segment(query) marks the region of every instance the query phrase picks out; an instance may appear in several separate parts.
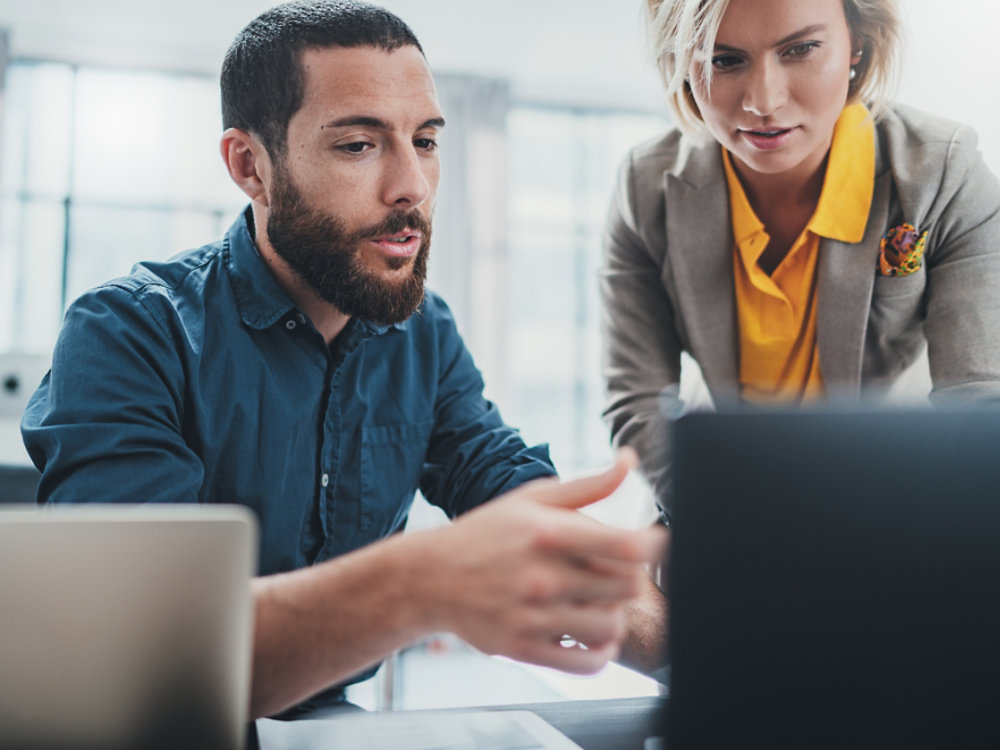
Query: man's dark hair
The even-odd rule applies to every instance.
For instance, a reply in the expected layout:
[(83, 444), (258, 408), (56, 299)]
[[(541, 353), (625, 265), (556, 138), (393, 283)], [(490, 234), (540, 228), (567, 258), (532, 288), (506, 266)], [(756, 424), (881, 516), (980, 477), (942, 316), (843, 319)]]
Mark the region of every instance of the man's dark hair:
[(248, 24), (234, 40), (225, 57), (220, 78), (223, 128), (237, 127), (259, 137), (272, 158), (281, 159), (285, 154), (288, 122), (301, 105), (304, 95), (305, 79), (301, 61), (302, 50), (314, 48), (371, 46), (391, 52), (403, 46), (413, 46), (423, 53), (417, 38), (403, 21), (387, 10), (354, 0), (294, 0), (266, 11)]

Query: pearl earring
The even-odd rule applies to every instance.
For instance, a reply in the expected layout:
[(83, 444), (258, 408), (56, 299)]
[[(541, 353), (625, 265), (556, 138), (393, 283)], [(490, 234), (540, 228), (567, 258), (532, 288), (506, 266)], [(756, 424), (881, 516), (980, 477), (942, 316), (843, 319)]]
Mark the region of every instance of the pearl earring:
[[(849, 72), (849, 80), (853, 81), (856, 78), (857, 72), (854, 66), (852, 65)], [(863, 48), (853, 52), (854, 56), (860, 60), (863, 54)]]

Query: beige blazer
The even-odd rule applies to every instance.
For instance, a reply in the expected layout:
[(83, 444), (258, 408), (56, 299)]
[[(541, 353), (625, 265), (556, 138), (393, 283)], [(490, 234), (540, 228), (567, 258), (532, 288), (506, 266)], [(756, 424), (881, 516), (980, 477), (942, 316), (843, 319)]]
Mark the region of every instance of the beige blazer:
[[(858, 245), (822, 239), (818, 268), (818, 340), (821, 372), (830, 397), (849, 401), (882, 393), (927, 349), (935, 402), (951, 398), (1000, 399), (1000, 187), (976, 148), (976, 135), (968, 128), (900, 106), (889, 112), (876, 126), (876, 183), (865, 235)], [(734, 289), (733, 244), (727, 186), (718, 144), (695, 145), (675, 130), (655, 141), (635, 148), (623, 164), (608, 220), (600, 285), (603, 304), (604, 373), (607, 392), (605, 415), (615, 443), (634, 445), (640, 455), (643, 472), (661, 497), (668, 477), (667, 417), (683, 411), (678, 395), (682, 351), (696, 359), (715, 403), (737, 399), (739, 365), (738, 328)], [(904, 222), (929, 231), (922, 268), (909, 276), (883, 277), (878, 270), (879, 242), (885, 231)]]

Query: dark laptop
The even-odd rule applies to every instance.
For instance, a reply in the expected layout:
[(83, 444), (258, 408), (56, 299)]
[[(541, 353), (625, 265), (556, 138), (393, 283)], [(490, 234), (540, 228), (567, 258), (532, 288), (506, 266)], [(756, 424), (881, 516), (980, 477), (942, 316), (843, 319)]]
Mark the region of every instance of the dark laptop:
[(669, 574), (671, 609), (671, 674), (668, 743), (670, 750), (758, 747), (779, 748), (1000, 748), (1000, 411), (829, 411), (704, 413), (684, 416), (673, 427), (673, 536)]

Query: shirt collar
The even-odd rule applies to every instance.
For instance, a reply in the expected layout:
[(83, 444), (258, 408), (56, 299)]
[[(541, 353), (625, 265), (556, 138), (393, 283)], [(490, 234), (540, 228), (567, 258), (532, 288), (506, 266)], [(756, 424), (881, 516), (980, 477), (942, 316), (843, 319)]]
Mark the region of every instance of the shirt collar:
[[(234, 222), (226, 234), (223, 251), (241, 318), (247, 326), (259, 329), (270, 327), (297, 309), (295, 305), (280, 286), (257, 249), (250, 230), (252, 222), (251, 209), (249, 205)], [(358, 328), (365, 338), (383, 334), (391, 328), (405, 330), (409, 323), (409, 319), (396, 324), (382, 325), (366, 320), (358, 320)]]
[(874, 193), (875, 155), (874, 125), (869, 112), (862, 103), (846, 106), (835, 125), (824, 183), (818, 205), (807, 227), (817, 235), (844, 242), (859, 243), (864, 235)]
[(281, 288), (257, 250), (250, 231), (252, 209), (248, 206), (235, 221), (226, 234), (223, 249), (230, 278), (241, 318), (246, 325), (253, 328), (262, 329), (269, 327), (281, 319), (294, 309), (295, 305)]
[[(835, 125), (823, 186), (817, 206), (807, 226), (814, 234), (844, 242), (857, 243), (863, 239), (874, 191), (875, 159), (874, 127), (869, 112), (862, 103), (846, 106)], [(729, 192), (734, 240), (740, 245), (765, 229), (753, 210), (731, 163), (731, 156), (722, 148), (723, 161)]]

